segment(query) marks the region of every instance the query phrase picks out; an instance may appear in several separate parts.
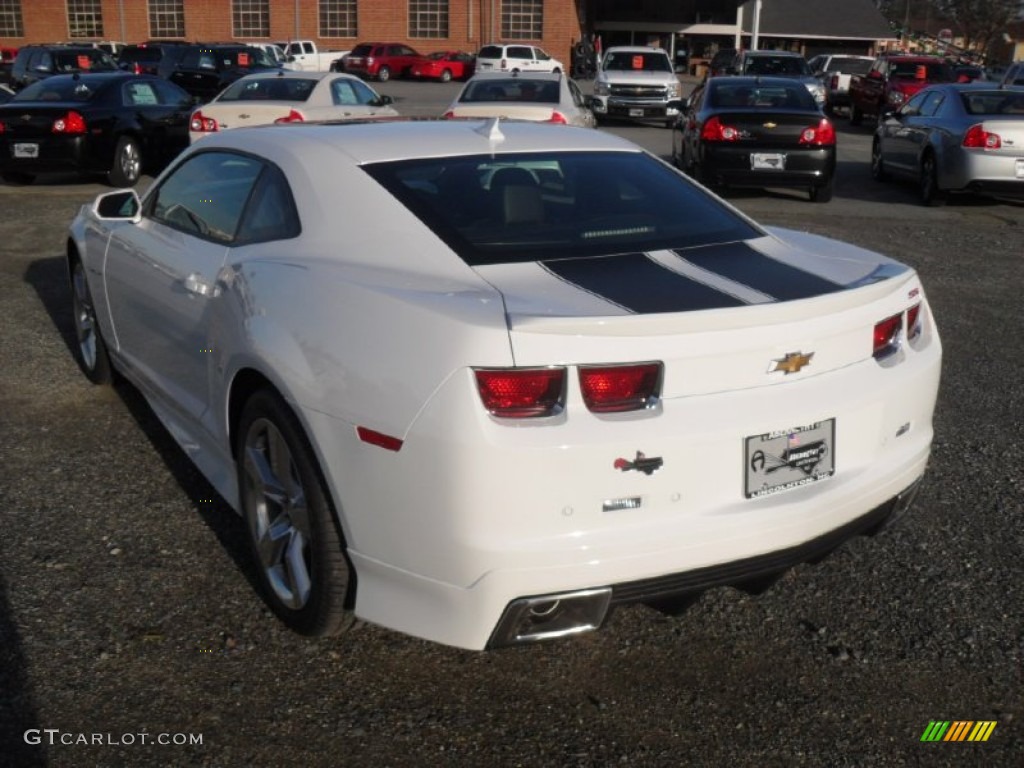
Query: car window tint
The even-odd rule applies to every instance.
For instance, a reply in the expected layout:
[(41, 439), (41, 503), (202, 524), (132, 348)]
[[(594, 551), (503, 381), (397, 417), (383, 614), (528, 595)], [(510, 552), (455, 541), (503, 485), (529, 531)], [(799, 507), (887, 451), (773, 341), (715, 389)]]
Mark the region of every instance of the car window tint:
[(533, 51), (531, 48), (522, 46), (508, 46), (507, 51), (507, 57), (517, 59), (533, 59)]
[(996, 91), (972, 92), (961, 92), (960, 97), (966, 111), (972, 115), (1019, 115), (1024, 114), (1024, 91), (994, 90)]
[(159, 101), (156, 90), (153, 84), (149, 82), (127, 82), (123, 87), (124, 104), (134, 106), (148, 106), (157, 105)]
[(940, 91), (935, 90), (928, 93), (921, 104), (920, 113), (923, 116), (932, 116), (936, 114), (944, 98), (944, 94)]
[(296, 207), (284, 174), (277, 167), (268, 165), (258, 180), (238, 231), (236, 243), (241, 244), (293, 238), (300, 234), (300, 225)]
[(360, 80), (349, 80), (356, 94), (357, 99), (359, 104), (370, 104), (377, 103), (379, 97), (377, 93), (371, 88)]
[(59, 78), (49, 78), (37, 81), (17, 93), (10, 101), (14, 102), (35, 101), (75, 101), (82, 102), (91, 100), (98, 92), (84, 82), (71, 78), (61, 77)]
[(335, 79), (331, 84), (331, 90), (332, 100), (335, 105), (356, 105), (362, 103), (354, 85), (354, 81), (344, 78)]
[(228, 243), (234, 240), (243, 211), (262, 167), (260, 162), (247, 156), (223, 152), (202, 152), (189, 158), (171, 173), (148, 202), (149, 216), (179, 230), (211, 240)]
[(920, 92), (916, 94), (900, 109), (900, 113), (906, 116), (910, 116), (919, 114), (923, 103), (927, 95), (927, 92)]
[(703, 190), (659, 161), (642, 152), (556, 152), (487, 156), (450, 157), (368, 164), (362, 168), (387, 189), (470, 265), (523, 262), (555, 258), (568, 259), (627, 252), (645, 252), (746, 239), (762, 234)]
[(163, 79), (155, 79), (150, 82), (155, 89), (161, 105), (184, 106), (191, 104), (192, 98), (188, 93), (181, 88)]

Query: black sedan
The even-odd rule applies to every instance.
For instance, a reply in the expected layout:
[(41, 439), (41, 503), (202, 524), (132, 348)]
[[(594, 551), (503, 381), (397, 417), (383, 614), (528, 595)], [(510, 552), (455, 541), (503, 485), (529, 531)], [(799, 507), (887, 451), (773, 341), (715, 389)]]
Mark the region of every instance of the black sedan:
[(182, 89), (158, 77), (118, 72), (54, 76), (27, 87), (0, 108), (0, 174), (8, 183), (31, 183), (39, 173), (55, 171), (75, 171), (83, 174), (103, 174), (112, 186), (133, 186), (147, 168), (157, 169), (188, 145), (188, 123), (194, 99)]
[(797, 188), (806, 189), (812, 202), (826, 202), (832, 198), (836, 161), (836, 133), (830, 121), (823, 115), (803, 82), (773, 77), (714, 77), (691, 95), (673, 129), (672, 156), (674, 164), (705, 185), (711, 187)]

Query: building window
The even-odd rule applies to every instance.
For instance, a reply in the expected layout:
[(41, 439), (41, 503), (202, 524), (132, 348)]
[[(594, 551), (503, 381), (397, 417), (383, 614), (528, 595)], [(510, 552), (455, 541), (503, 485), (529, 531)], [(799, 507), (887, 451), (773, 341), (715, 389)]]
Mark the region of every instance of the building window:
[(270, 34), (270, 15), (269, 0), (232, 0), (232, 24), (233, 36), (237, 38), (268, 38)]
[(73, 39), (80, 38), (96, 38), (103, 37), (102, 0), (67, 0), (67, 10), (69, 37)]
[(414, 38), (447, 38), (449, 34), (449, 0), (409, 0), (409, 37)]
[(504, 39), (543, 39), (543, 0), (502, 0), (501, 7), (501, 34)]
[(150, 0), (148, 5), (150, 36), (154, 38), (174, 38), (185, 37), (184, 0)]
[(24, 30), (20, 0), (0, 0), (0, 37), (20, 37), (24, 36)]
[(319, 0), (319, 37), (357, 37), (357, 0)]

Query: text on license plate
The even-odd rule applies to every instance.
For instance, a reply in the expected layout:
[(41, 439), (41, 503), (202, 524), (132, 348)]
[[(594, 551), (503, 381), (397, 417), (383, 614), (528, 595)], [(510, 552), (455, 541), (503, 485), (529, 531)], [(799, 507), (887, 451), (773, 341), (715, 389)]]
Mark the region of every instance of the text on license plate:
[(779, 153), (753, 153), (750, 155), (751, 167), (754, 170), (785, 170), (786, 155)]
[(646, 111), (642, 108), (629, 108), (629, 117), (643, 117)]
[(12, 149), (13, 158), (37, 158), (39, 153), (39, 145), (36, 143), (14, 143)]
[(1024, 158), (1018, 158), (1015, 162), (1015, 172), (1016, 178), (1020, 179), (1024, 179)]
[(757, 498), (815, 482), (832, 476), (835, 472), (835, 418), (749, 437), (745, 441), (745, 498)]

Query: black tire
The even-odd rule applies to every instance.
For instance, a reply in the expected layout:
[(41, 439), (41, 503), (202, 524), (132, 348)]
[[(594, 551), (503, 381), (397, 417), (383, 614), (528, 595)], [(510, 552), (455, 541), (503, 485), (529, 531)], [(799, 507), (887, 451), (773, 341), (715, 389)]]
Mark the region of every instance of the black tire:
[(937, 175), (937, 166), (933, 152), (927, 151), (922, 159), (919, 177), (919, 194), (922, 204), (926, 206), (937, 207), (944, 205), (946, 201), (946, 193), (939, 189)]
[(35, 179), (34, 175), (28, 173), (11, 171), (12, 172), (3, 172), (2, 177), (3, 181), (9, 184), (16, 185), (29, 185), (33, 183)]
[(849, 118), (851, 126), (858, 126), (862, 123), (863, 115), (862, 111), (855, 105), (851, 104), (849, 112)]
[(452, 79), (452, 72), (448, 69), (444, 69), (441, 73), (440, 77), (440, 81), (444, 83), (449, 83)]
[(552, 71), (552, 73), (559, 74), (563, 71), (561, 69), (556, 67)]
[(386, 82), (390, 79), (391, 75), (390, 68), (383, 66), (379, 68), (377, 75), (377, 79), (381, 82)]
[(831, 177), (823, 184), (809, 187), (809, 198), (812, 203), (825, 203), (830, 202), (833, 196), (833, 189), (834, 183)]
[(251, 396), (243, 408), (236, 436), (236, 456), (240, 509), (246, 521), (252, 554), (268, 605), (285, 624), (301, 634), (318, 636), (338, 634), (350, 628), (356, 621), (350, 609), (354, 581), (335, 513), (309, 442), (292, 410), (274, 391), (262, 389)]
[(113, 375), (108, 351), (96, 319), (96, 314), (84, 268), (80, 259), (76, 258), (71, 262), (71, 290), (72, 312), (77, 344), (78, 362), (84, 374), (92, 383), (100, 385), (112, 383)]
[(881, 155), (880, 142), (876, 139), (873, 143), (872, 147), (871, 162), (871, 173), (873, 178), (877, 181), (882, 182), (887, 180), (888, 174), (885, 169), (883, 160)]
[(115, 150), (111, 170), (107, 173), (107, 178), (110, 185), (116, 187), (132, 187), (141, 179), (142, 166), (142, 157), (138, 142), (133, 136), (123, 136), (118, 140)]

